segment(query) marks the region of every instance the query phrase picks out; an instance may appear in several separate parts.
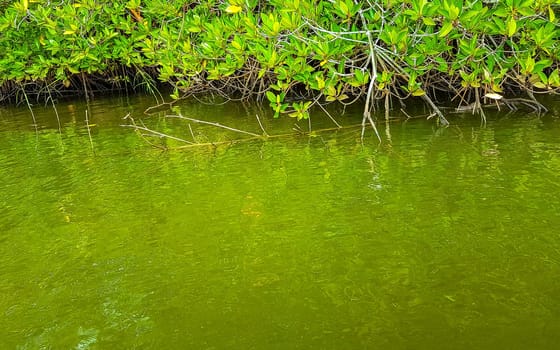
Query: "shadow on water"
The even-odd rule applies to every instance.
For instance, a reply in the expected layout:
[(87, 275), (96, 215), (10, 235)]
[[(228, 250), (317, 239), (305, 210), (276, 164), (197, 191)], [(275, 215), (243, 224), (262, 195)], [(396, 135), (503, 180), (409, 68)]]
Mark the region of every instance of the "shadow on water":
[[(370, 131), (362, 144), (358, 129), (166, 152), (149, 147), (132, 131), (119, 126), (129, 111), (139, 116), (150, 100), (106, 99), (92, 103), (89, 140), (83, 103), (71, 103), (59, 105), (60, 131), (52, 110), (36, 108), (37, 134), (26, 109), (0, 109), (0, 175), (2, 179), (0, 205), (0, 347), (21, 349), (60, 348), (327, 349), (547, 349), (560, 342), (560, 283), (560, 240), (556, 232), (560, 222), (560, 121), (554, 114), (539, 119), (522, 113), (491, 117), (484, 128), (473, 118), (457, 115), (448, 129), (436, 129), (432, 121), (416, 120), (390, 123), (390, 143), (381, 121), (378, 127), (385, 140), (380, 146)], [(259, 113), (267, 131), (292, 131), (294, 121), (287, 118), (276, 120), (257, 108), (234, 104), (211, 106), (190, 103), (172, 112), (260, 132), (254, 115)], [(141, 118), (148, 127), (186, 137), (192, 135), (186, 123), (156, 115)], [(195, 137), (226, 141), (239, 135), (196, 124)], [(360, 111), (332, 111), (342, 125), (360, 124)], [(330, 127), (330, 119), (320, 116), (313, 119), (314, 127)]]

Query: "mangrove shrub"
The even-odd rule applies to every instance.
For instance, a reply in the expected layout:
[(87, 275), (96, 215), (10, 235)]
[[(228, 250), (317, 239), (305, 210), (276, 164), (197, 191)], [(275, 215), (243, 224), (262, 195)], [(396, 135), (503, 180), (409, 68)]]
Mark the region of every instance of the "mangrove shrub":
[(98, 0), (22, 1), (0, 2), (0, 100), (16, 99), (24, 92), (43, 96), (68, 92), (105, 90), (141, 85), (153, 89), (160, 83), (172, 85), (171, 99), (179, 99), (192, 94), (212, 92), (231, 98), (255, 98), (270, 104), (275, 116), (285, 115), (304, 120), (312, 106), (335, 102), (346, 104), (361, 101), (366, 115), (380, 102), (388, 110), (392, 103), (412, 97), (422, 98), (435, 112), (439, 112), (434, 99), (443, 96), (459, 105), (480, 108), (485, 97), (495, 100), (522, 97), (521, 101), (536, 101), (533, 94), (557, 92), (560, 87), (559, 61), (560, 49), (559, 0), (340, 0), (322, 1), (300, 0), (288, 1), (232, 0), (224, 1), (132, 0), (125, 2)]

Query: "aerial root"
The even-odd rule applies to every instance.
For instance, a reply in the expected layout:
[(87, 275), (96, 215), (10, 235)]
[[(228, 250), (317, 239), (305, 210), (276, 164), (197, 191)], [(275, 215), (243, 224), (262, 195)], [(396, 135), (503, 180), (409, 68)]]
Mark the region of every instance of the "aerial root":
[(533, 97), (531, 98), (508, 98), (510, 99), (503, 98), (499, 100), (495, 100), (494, 103), (486, 104), (481, 104), (480, 101), (476, 101), (468, 105), (460, 106), (455, 109), (455, 112), (471, 112), (473, 113), (478, 112), (483, 114), (483, 108), (496, 108), (500, 109), (501, 106), (504, 106), (508, 108), (512, 111), (517, 111), (521, 105), (528, 108), (538, 115), (548, 112), (547, 108)]

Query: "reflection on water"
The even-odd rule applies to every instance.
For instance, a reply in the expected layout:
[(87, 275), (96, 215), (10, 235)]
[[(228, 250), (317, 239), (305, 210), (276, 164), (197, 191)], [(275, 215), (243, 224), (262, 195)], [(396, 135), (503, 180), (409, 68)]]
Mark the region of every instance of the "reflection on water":
[[(37, 110), (38, 134), (26, 110), (0, 110), (0, 191), (0, 348), (21, 349), (191, 348), (196, 349), (506, 349), (549, 348), (560, 342), (560, 240), (557, 228), (560, 224), (560, 123), (552, 116), (541, 119), (519, 114), (493, 119), (483, 128), (474, 120), (457, 118), (451, 128), (435, 131), (431, 122), (415, 121), (391, 124), (391, 141), (378, 146), (373, 135), (361, 145), (357, 128), (310, 137), (300, 136), (167, 153), (147, 147), (131, 130), (118, 127), (128, 110), (143, 111), (142, 101), (102, 100), (91, 106), (92, 151), (85, 121), (85, 107), (78, 103), (59, 106), (60, 129), (51, 109)], [(181, 112), (198, 118), (219, 116), (224, 124), (258, 128), (251, 107), (184, 105)], [(187, 125), (153, 116), (144, 118), (145, 124), (182, 136), (191, 134)], [(293, 120), (262, 119), (267, 128), (291, 130)], [(209, 138), (228, 139), (232, 135), (197, 126), (194, 132)], [(341, 117), (346, 126), (361, 121), (358, 115)], [(316, 120), (314, 125), (328, 127), (329, 121)]]

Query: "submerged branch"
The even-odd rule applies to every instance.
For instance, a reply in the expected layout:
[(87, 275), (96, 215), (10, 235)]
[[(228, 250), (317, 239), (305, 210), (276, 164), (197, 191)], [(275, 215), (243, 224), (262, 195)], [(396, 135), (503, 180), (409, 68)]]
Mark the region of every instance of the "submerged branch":
[(256, 117), (260, 127), (263, 132), (263, 135), (267, 137), (269, 136), (269, 135), (264, 128), (258, 115), (257, 113), (256, 116)]
[(262, 137), (262, 136), (255, 133), (250, 132), (230, 127), (220, 124), (221, 123), (211, 122), (205, 121), (193, 118), (185, 117), (181, 115), (166, 115), (166, 117), (171, 118), (175, 118), (182, 119), (190, 121), (197, 123), (209, 125), (240, 133), (246, 134), (257, 137)]
[(265, 141), (271, 139), (290, 137), (305, 135), (315, 135), (323, 132), (338, 131), (342, 129), (351, 129), (361, 127), (361, 124), (356, 124), (352, 125), (332, 128), (317, 129), (310, 132), (306, 132), (300, 129), (296, 132), (271, 135), (265, 138), (261, 136), (257, 136), (239, 139), (235, 140), (223, 141), (212, 142), (198, 143), (190, 145), (179, 146), (174, 148), (169, 148), (177, 150), (186, 149), (196, 147), (215, 146), (232, 144), (241, 142), (258, 141), (258, 140)]
[(136, 124), (134, 119), (130, 116), (130, 113), (123, 118), (125, 120), (130, 120), (132, 124), (123, 124), (120, 126), (124, 127), (131, 128), (137, 131), (145, 131), (151, 134), (159, 137), (166, 138), (170, 139), (189, 144), (194, 144), (196, 143), (192, 142), (170, 135), (150, 129), (145, 126), (140, 126)]
[(447, 126), (450, 124), (449, 123), (441, 111), (434, 103), (426, 94), (425, 94), (420, 97), (432, 108), (432, 110), (438, 117), (440, 122), (443, 126)]
[[(144, 137), (142, 138), (149, 144), (154, 147), (166, 150), (178, 150), (198, 147), (226, 145), (242, 142), (255, 141), (259, 140), (264, 141), (271, 139), (305, 135), (314, 136), (319, 133), (325, 132), (336, 131), (361, 127), (363, 124), (358, 124), (328, 128), (319, 129), (307, 132), (300, 129), (295, 132), (286, 133), (271, 135), (268, 134), (260, 122), (260, 118), (257, 117), (262, 128), (264, 135), (260, 135), (253, 133), (228, 127), (217, 123), (208, 122), (186, 117), (179, 118), (191, 121), (227, 129), (251, 136), (249, 137), (232, 140), (224, 141), (198, 142), (191, 142), (178, 137), (153, 130), (143, 125), (138, 125), (135, 120), (131, 117), (129, 112), (122, 120), (129, 120), (131, 124), (124, 124), (120, 126), (124, 127), (131, 128), (138, 132), (142, 131), (147, 133), (147, 135), (179, 141), (187, 145), (173, 147), (163, 146), (155, 144)], [(189, 123), (188, 125), (189, 129), (194, 140), (194, 133)], [(141, 136), (145, 136), (146, 134), (139, 133)]]

